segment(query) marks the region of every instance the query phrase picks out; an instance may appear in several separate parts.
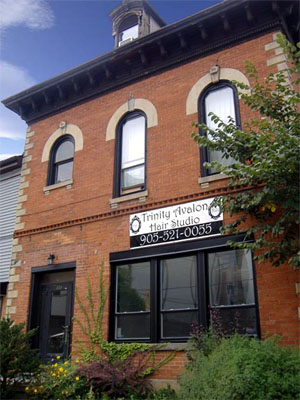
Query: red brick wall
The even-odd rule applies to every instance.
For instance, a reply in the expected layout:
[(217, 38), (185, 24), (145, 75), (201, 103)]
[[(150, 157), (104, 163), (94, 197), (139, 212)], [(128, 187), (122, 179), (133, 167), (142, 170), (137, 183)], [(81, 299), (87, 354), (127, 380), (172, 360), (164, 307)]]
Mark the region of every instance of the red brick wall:
[[(17, 269), (21, 280), (13, 285), (18, 292), (18, 297), (12, 301), (16, 308), (15, 321), (25, 321), (28, 315), (31, 268), (46, 265), (48, 254), (55, 253), (55, 263), (76, 261), (76, 286), (82, 300), (86, 294), (86, 274), (91, 278), (93, 289), (97, 287), (98, 268), (102, 261), (105, 266), (105, 279), (108, 284), (110, 278), (109, 253), (129, 249), (129, 214), (147, 207), (157, 207), (214, 195), (217, 189), (224, 187), (224, 181), (212, 182), (208, 189), (201, 189), (198, 183), (200, 171), (199, 150), (190, 137), (191, 123), (198, 115), (186, 116), (185, 105), (190, 89), (217, 61), (221, 68), (235, 68), (245, 73), (244, 64), (247, 59), (253, 61), (262, 77), (276, 68), (267, 66), (264, 45), (273, 41), (272, 33), (156, 75), (65, 111), (41, 121), (31, 127), (35, 134), (32, 140), (34, 146), (30, 151), (32, 158), (30, 164), (31, 172), (28, 178), (31, 186), (23, 192), (29, 196), (25, 204), (26, 214), (22, 219), (25, 224), (25, 232), (18, 232), (22, 251), (17, 255), (22, 264)], [(120, 204), (117, 210), (110, 210), (109, 200), (112, 196), (115, 140), (105, 142), (106, 128), (111, 116), (118, 107), (127, 101), (131, 95), (150, 100), (158, 110), (158, 126), (148, 129), (147, 187), (149, 195), (145, 204), (134, 200)], [(283, 343), (293, 345), (299, 344), (299, 322), (297, 314), (298, 300), (295, 289), (295, 283), (299, 278), (298, 273), (286, 266), (277, 269), (267, 265), (258, 265), (256, 269), (261, 329), (263, 335), (278, 333), (283, 337)], [(61, 121), (78, 125), (83, 133), (84, 141), (83, 150), (75, 153), (73, 177), (74, 183), (71, 189), (61, 188), (52, 191), (46, 196), (43, 191), (46, 181), (48, 163), (41, 163), (42, 151), (48, 138), (58, 127)], [(159, 378), (174, 378), (185, 363), (184, 353), (178, 353), (172, 362), (160, 370)], [(73, 220), (78, 221), (67, 226), (52, 227), (39, 233), (36, 229)], [(241, 118), (243, 122), (250, 117), (249, 111), (241, 104)], [(74, 314), (79, 318), (83, 315), (75, 301)], [(80, 338), (80, 332), (75, 324), (74, 335)], [(108, 322), (108, 303), (104, 319)]]

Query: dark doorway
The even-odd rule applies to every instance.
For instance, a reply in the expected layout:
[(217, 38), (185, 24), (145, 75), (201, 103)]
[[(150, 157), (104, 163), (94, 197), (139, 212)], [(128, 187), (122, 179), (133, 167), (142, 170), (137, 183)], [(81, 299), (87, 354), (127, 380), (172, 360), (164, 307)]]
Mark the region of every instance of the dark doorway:
[(58, 356), (62, 359), (66, 359), (70, 353), (72, 325), (74, 286), (74, 268), (65, 270), (57, 271), (57, 267), (53, 272), (46, 267), (43, 272), (39, 269), (33, 273), (31, 303), (30, 328), (38, 328), (33, 343), (34, 347), (39, 349), (42, 362), (48, 362)]

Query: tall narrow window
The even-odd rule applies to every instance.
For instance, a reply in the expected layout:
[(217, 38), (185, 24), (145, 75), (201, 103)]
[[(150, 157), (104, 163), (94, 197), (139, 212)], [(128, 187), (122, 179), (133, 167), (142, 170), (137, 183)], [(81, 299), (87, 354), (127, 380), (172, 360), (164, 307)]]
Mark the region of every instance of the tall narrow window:
[(252, 262), (252, 257), (251, 253), (244, 250), (231, 250), (229, 251), (216, 252), (208, 254), (209, 283), (210, 305), (212, 310), (216, 310), (223, 326), (229, 333), (233, 328), (243, 333), (256, 334), (256, 314), (254, 292), (254, 284)]
[[(240, 122), (238, 110), (238, 101), (235, 88), (229, 83), (225, 82), (223, 82), (211, 86), (204, 91), (199, 100), (200, 122), (204, 123), (213, 130), (217, 128), (215, 122), (211, 120), (210, 112), (212, 112), (220, 118), (225, 123), (229, 123), (229, 116), (233, 119), (237, 126), (239, 126)], [(208, 151), (207, 149), (203, 148), (201, 152), (202, 168), (202, 174), (203, 176), (215, 174), (217, 172), (215, 168), (207, 169), (203, 167), (203, 162), (209, 162), (216, 161), (225, 165), (231, 165), (234, 161), (233, 157), (226, 159), (221, 151)]]
[(53, 147), (51, 152), (49, 169), (48, 182), (49, 185), (58, 183), (66, 181), (72, 179), (73, 168), (74, 152), (74, 141), (71, 135), (67, 135), (57, 140)]
[(146, 119), (143, 114), (132, 113), (125, 117), (125, 119), (121, 122), (118, 133), (117, 152), (117, 164), (116, 183), (117, 187), (115, 191), (116, 196), (144, 189), (145, 187), (145, 153)]
[(117, 278), (116, 288), (116, 306), (115, 313), (116, 317), (115, 326), (115, 339), (150, 339), (150, 262), (143, 262), (141, 263), (130, 264), (119, 266), (117, 267), (116, 280)]
[(160, 284), (161, 290), (161, 338), (167, 338), (188, 337), (190, 334), (192, 322), (198, 320), (198, 301), (197, 278), (197, 264), (196, 256), (191, 256), (167, 259), (161, 260), (161, 280)]

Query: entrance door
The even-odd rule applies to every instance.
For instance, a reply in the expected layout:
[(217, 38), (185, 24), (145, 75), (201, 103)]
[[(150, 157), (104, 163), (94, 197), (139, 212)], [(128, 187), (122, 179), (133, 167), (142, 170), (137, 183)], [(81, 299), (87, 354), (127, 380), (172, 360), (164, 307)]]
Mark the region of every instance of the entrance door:
[(59, 356), (63, 359), (69, 356), (70, 348), (70, 343), (71, 315), (73, 292), (73, 282), (61, 282), (57, 283), (40, 284), (40, 310), (39, 325), (40, 329), (39, 342), (40, 355), (42, 360), (46, 362)]

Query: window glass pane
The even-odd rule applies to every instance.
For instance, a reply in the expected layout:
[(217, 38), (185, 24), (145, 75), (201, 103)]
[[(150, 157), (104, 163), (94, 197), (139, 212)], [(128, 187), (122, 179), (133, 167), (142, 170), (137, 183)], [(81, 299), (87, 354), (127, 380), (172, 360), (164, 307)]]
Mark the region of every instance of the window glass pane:
[(197, 308), (198, 304), (197, 293), (197, 283), (196, 260), (196, 256), (190, 256), (178, 258), (166, 259), (161, 261), (161, 310), (185, 309), (188, 308)]
[(62, 142), (57, 149), (55, 155), (55, 162), (59, 162), (65, 160), (69, 160), (67, 159), (73, 158), (74, 154), (74, 145), (72, 141), (68, 140)]
[(144, 262), (145, 263), (130, 264), (117, 267), (117, 312), (127, 312), (150, 311), (150, 263)]
[(145, 118), (142, 116), (138, 116), (131, 119), (126, 120), (122, 126), (122, 169), (128, 168), (134, 166), (144, 163), (145, 155)]
[(138, 36), (138, 25), (135, 25), (129, 28), (125, 29), (121, 32), (119, 40), (122, 41), (123, 41), (130, 38), (137, 38)]
[(66, 163), (57, 165), (56, 168), (56, 179), (55, 183), (57, 183), (62, 182), (67, 180), (72, 179), (73, 161), (71, 161)]
[(198, 321), (198, 317), (197, 312), (193, 311), (187, 311), (183, 312), (179, 312), (163, 313), (161, 318), (162, 318), (162, 338), (182, 337), (186, 337), (190, 336), (191, 332), (191, 327), (193, 322)]
[(122, 189), (144, 184), (144, 165), (141, 165), (141, 166), (130, 168), (122, 171)]
[(210, 304), (213, 305), (227, 305), (250, 304), (254, 304), (254, 295), (253, 274), (251, 253), (244, 250), (232, 250), (228, 251), (212, 253), (208, 254), (209, 274), (209, 282)]
[[(229, 123), (229, 116), (236, 120), (234, 101), (234, 93), (232, 88), (229, 87), (225, 87), (209, 92), (205, 98), (206, 123), (209, 128), (213, 129), (213, 130), (217, 128), (217, 124), (211, 120), (211, 116), (207, 115), (211, 112), (215, 114), (225, 123)], [(234, 158), (222, 158), (223, 154), (219, 151), (209, 151), (209, 162), (216, 161), (221, 163), (224, 165), (230, 165), (234, 162)], [(217, 171), (211, 168), (210, 173), (214, 173)], [(212, 139), (212, 138), (208, 133), (208, 138)]]
[(213, 130), (217, 128), (217, 125), (211, 120), (211, 116), (208, 116), (209, 113), (212, 112), (218, 116), (224, 123), (228, 123), (229, 121), (228, 117), (231, 116), (235, 121), (235, 117), (234, 96), (233, 89), (229, 87), (226, 87), (218, 89), (209, 92), (205, 98), (206, 121), (206, 125)]
[(116, 317), (116, 326), (115, 339), (150, 339), (150, 313), (144, 314), (138, 314), (120, 315)]
[(50, 308), (49, 325), (49, 335), (47, 343), (47, 347), (46, 352), (51, 353), (62, 353), (64, 345), (64, 329), (66, 314), (67, 294), (67, 290), (63, 288), (62, 290), (57, 290), (52, 292)]
[(232, 334), (236, 332), (236, 331), (241, 334), (257, 335), (256, 311), (254, 306), (252, 307), (245, 307), (241, 308), (237, 307), (231, 308), (217, 308), (215, 312), (216, 312), (217, 317), (220, 322), (225, 334)]

